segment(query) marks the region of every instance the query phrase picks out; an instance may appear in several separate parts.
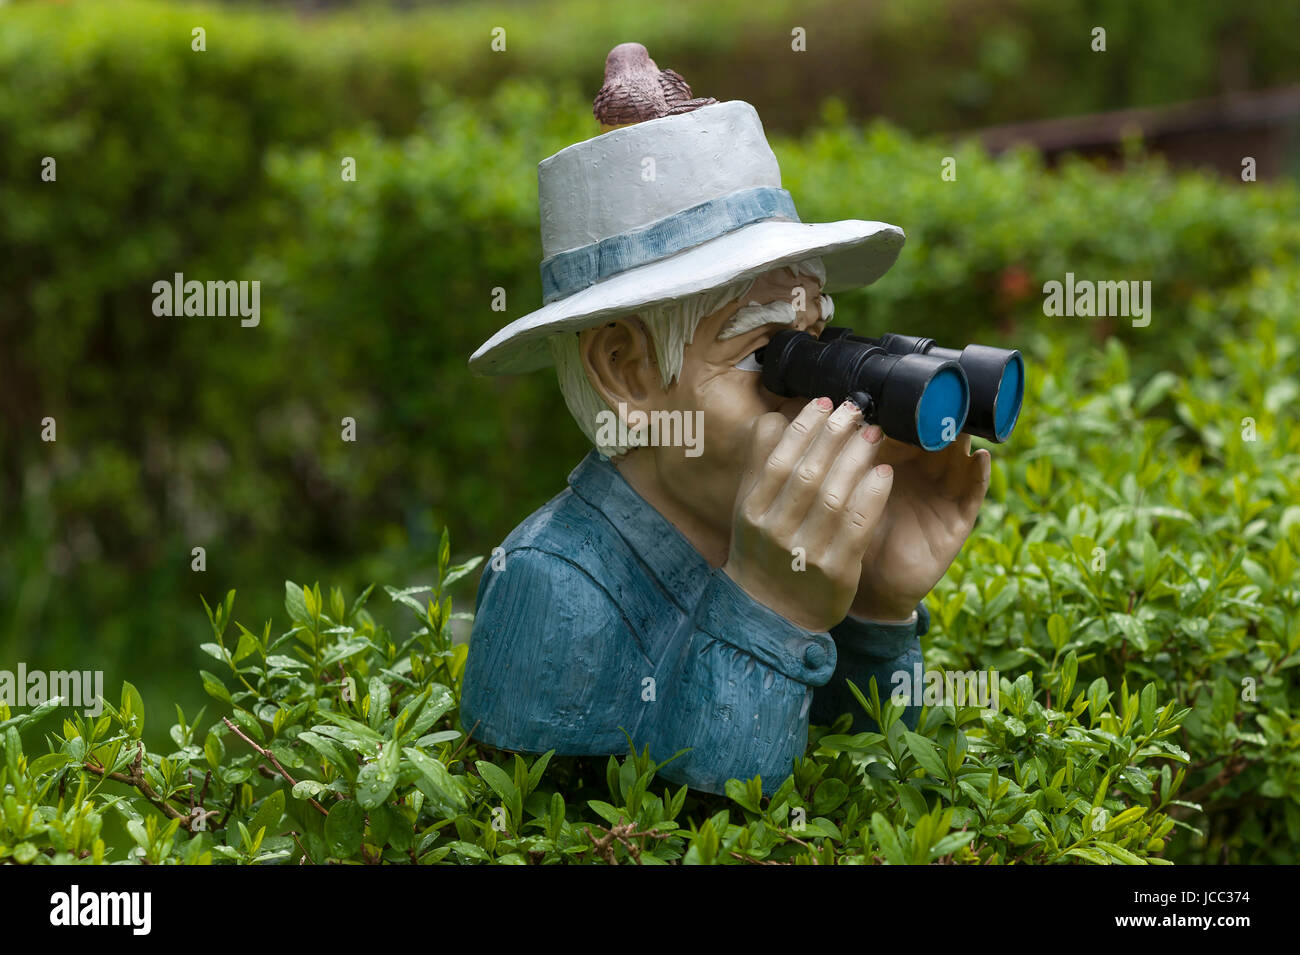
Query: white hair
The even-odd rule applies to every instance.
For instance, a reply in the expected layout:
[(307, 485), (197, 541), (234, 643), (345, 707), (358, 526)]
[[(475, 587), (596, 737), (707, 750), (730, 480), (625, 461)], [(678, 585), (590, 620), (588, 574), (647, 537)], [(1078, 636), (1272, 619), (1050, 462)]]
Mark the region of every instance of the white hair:
[[(637, 314), (652, 341), (663, 387), (667, 388), (680, 374), (686, 345), (690, 343), (701, 320), (749, 293), (758, 277), (751, 277), (726, 286), (644, 310)], [(630, 448), (623, 444), (603, 445), (598, 439), (598, 414), (612, 410), (591, 383), (581, 356), (578, 333), (552, 335), (549, 342), (560, 388), (572, 417), (601, 455), (615, 457), (626, 453)], [(825, 285), (825, 269), (819, 257), (788, 265), (797, 275), (810, 275)], [(727, 338), (744, 332), (733, 330), (729, 320)], [(823, 317), (829, 299), (823, 295)], [(751, 316), (742, 322), (754, 321)]]

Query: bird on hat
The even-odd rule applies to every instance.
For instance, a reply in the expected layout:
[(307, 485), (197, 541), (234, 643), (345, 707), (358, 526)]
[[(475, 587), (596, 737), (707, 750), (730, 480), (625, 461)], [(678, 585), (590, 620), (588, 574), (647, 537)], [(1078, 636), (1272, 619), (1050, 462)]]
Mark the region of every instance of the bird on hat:
[(593, 114), (601, 124), (602, 132), (628, 125), (686, 112), (718, 102), (712, 97), (692, 97), (692, 90), (681, 75), (670, 69), (660, 70), (644, 45), (637, 43), (623, 43), (613, 48), (607, 57), (603, 84), (594, 101)]

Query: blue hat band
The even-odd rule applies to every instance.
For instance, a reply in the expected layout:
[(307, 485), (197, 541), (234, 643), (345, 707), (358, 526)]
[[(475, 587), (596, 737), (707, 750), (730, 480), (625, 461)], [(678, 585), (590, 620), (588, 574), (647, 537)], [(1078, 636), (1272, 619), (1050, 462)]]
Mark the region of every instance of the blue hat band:
[(639, 229), (613, 236), (588, 245), (556, 254), (544, 260), (540, 266), (544, 300), (546, 304), (573, 294), (612, 276), (671, 256), (749, 225), (768, 220), (800, 221), (791, 196), (785, 189), (758, 187), (740, 191), (693, 206)]

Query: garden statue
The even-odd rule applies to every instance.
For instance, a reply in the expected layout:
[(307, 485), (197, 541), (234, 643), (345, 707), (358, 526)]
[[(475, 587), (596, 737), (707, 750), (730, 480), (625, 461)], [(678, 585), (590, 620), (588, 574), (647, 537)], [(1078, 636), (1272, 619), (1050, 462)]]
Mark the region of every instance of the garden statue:
[[(1019, 353), (972, 346), (959, 353), (902, 335), (864, 339), (833, 327), (831, 292), (871, 284), (891, 267), (904, 242), (900, 228), (873, 220), (801, 223), (752, 105), (695, 98), (681, 76), (657, 67), (640, 44), (623, 44), (611, 51), (595, 112), (606, 132), (557, 152), (538, 165), (544, 307), (509, 324), (476, 351), (469, 365), (482, 374), (517, 374), (554, 364), (567, 407), (595, 447), (571, 473), (569, 487), (514, 529), (482, 579), (464, 679), (462, 724), (477, 740), (508, 750), (599, 756), (649, 746), (668, 778), (716, 794), (728, 779), (758, 776), (769, 794), (783, 781), (807, 744), (809, 721), (828, 723), (851, 711), (859, 728), (869, 725), (847, 682), (866, 690), (874, 676), (884, 700), (898, 671), (913, 672), (929, 617), (920, 602), (947, 570), (973, 528), (990, 479), (989, 451), (970, 452), (970, 434), (1003, 441), (1018, 416), (1024, 372)], [(920, 706), (909, 706), (904, 720), (915, 728)]]

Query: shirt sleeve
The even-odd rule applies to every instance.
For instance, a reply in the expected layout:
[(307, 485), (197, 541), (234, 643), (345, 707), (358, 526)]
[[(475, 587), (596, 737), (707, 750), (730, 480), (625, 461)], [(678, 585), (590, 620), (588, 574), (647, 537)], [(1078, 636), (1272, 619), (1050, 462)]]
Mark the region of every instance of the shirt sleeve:
[(794, 761), (805, 753), (813, 690), (830, 679), (836, 664), (836, 646), (828, 633), (806, 631), (752, 598), (720, 569), (713, 569), (689, 620), (671, 665), (665, 667), (656, 726), (656, 754), (659, 759), (681, 753), (660, 772), (667, 779), (721, 794), (728, 779), (761, 777), (764, 792), (771, 793), (789, 775)]
[[(875, 678), (882, 704), (897, 686), (924, 686), (923, 680), (916, 679), (918, 669), (924, 670), (919, 637), (928, 631), (929, 615), (923, 604), (918, 606), (913, 621), (894, 624), (869, 621), (850, 615), (830, 631), (838, 650), (838, 664), (830, 682), (816, 690), (811, 713), (812, 722), (828, 725), (845, 712), (853, 714), (852, 732), (873, 732), (879, 729), (854, 696), (848, 685), (851, 680), (869, 700), (871, 678)], [(903, 722), (911, 729), (916, 729), (922, 705), (916, 702), (908, 705), (903, 714)], [(906, 682), (899, 674), (907, 674)]]

